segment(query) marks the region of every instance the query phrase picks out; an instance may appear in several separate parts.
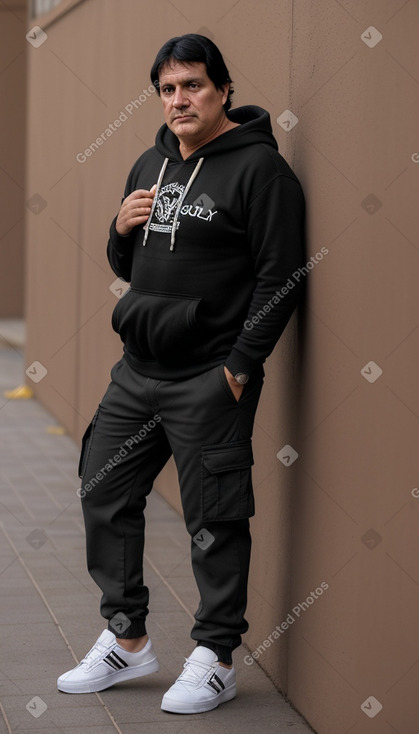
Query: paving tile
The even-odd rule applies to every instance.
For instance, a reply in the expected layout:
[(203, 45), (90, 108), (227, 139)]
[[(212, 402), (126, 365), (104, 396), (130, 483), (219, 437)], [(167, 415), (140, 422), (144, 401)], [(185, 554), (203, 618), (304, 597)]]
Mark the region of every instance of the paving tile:
[[(55, 724), (52, 721), (50, 726), (45, 726), (43, 730), (48, 734), (116, 734), (116, 730), (113, 725), (107, 726), (90, 726), (84, 727), (78, 726), (77, 730), (76, 732), (72, 726), (67, 727), (61, 726), (59, 727)], [(20, 727), (16, 734), (32, 734), (33, 729)], [(3, 734), (2, 730), (0, 728), (0, 734)]]
[[(84, 704), (80, 701), (83, 697), (77, 695), (77, 701), (73, 698), (73, 704), (57, 708), (52, 707), (52, 696), (44, 694), (40, 697), (35, 688), (33, 694), (29, 698), (22, 697), (15, 709), (11, 707), (12, 699), (8, 699), (4, 706), (13, 732), (19, 732), (22, 726), (30, 724), (34, 731), (43, 731), (47, 727), (53, 725), (60, 727), (64, 725), (68, 726), (70, 721), (76, 732), (79, 726), (98, 725), (109, 725), (110, 720), (105, 710), (96, 697), (92, 696), (90, 701)], [(34, 705), (43, 706), (43, 701), (47, 706), (46, 710), (38, 717), (34, 717), (25, 707), (35, 699)]]

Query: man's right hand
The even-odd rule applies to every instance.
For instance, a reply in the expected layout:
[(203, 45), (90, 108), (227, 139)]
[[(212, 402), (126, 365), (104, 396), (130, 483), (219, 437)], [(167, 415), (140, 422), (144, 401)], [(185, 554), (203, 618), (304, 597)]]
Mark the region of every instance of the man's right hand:
[(121, 206), (116, 222), (116, 229), (119, 235), (128, 235), (134, 227), (145, 223), (149, 216), (155, 193), (156, 185), (149, 191), (141, 189), (133, 192), (125, 198)]

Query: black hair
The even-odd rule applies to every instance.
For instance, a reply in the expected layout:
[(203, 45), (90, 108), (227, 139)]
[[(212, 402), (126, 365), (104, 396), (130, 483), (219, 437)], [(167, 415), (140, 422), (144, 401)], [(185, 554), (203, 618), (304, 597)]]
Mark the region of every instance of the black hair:
[(216, 45), (206, 36), (191, 33), (169, 39), (163, 46), (158, 53), (151, 69), (151, 81), (160, 96), (159, 77), (160, 68), (172, 60), (183, 62), (201, 62), (205, 64), (208, 76), (212, 81), (217, 89), (221, 89), (227, 82), (230, 86), (228, 96), (224, 106), (226, 112), (230, 109), (232, 102), (231, 98), (234, 91), (231, 86), (232, 81), (221, 53)]

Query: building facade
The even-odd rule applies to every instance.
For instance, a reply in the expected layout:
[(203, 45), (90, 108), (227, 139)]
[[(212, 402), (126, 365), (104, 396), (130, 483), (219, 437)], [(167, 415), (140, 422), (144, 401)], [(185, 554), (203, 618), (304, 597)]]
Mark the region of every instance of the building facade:
[[(27, 377), (37, 396), (78, 441), (107, 385), (112, 364), (120, 357), (121, 345), (110, 324), (110, 316), (121, 290), (107, 263), (105, 252), (109, 225), (119, 206), (127, 174), (134, 160), (151, 145), (163, 119), (159, 99), (149, 89), (149, 69), (156, 52), (167, 38), (192, 31), (210, 36), (222, 50), (235, 85), (234, 105), (254, 103), (268, 109), (280, 150), (300, 178), (307, 197), (307, 262), (299, 277), (307, 283), (306, 298), (266, 364), (266, 383), (257, 416), (254, 440), (256, 516), (252, 519), (253, 547), (248, 614), (250, 625), (243, 652), (249, 666), (259, 664), (320, 734), (343, 733), (416, 734), (419, 643), (416, 626), (419, 597), (419, 574), (417, 561), (419, 400), (416, 381), (419, 354), (417, 292), (419, 261), (417, 189), (419, 172), (418, 111), (419, 60), (415, 51), (419, 4), (400, 0), (341, 1), (271, 0), (158, 1), (152, 5), (134, 0), (64, 0), (60, 3), (35, 3), (28, 24), (28, 123), (26, 170), (26, 268), (25, 295), (28, 338), (26, 362), (36, 380)], [(175, 466), (170, 462), (159, 477), (156, 489), (180, 512)]]

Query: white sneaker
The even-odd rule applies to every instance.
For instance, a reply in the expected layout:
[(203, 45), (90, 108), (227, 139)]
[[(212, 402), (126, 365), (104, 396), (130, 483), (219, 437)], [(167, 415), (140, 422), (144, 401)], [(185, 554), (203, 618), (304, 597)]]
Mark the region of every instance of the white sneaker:
[(110, 630), (104, 630), (92, 648), (82, 661), (73, 669), (65, 673), (58, 678), (57, 685), (59, 690), (68, 693), (86, 693), (102, 691), (119, 682), (143, 676), (159, 670), (159, 665), (150, 639), (141, 651), (134, 653), (126, 652), (116, 641), (115, 635)]
[(216, 653), (203, 646), (197, 646), (185, 662), (183, 671), (174, 684), (166, 693), (162, 700), (161, 709), (169, 712), (185, 714), (199, 713), (211, 710), (236, 696), (236, 679), (234, 667), (229, 669), (219, 665)]

